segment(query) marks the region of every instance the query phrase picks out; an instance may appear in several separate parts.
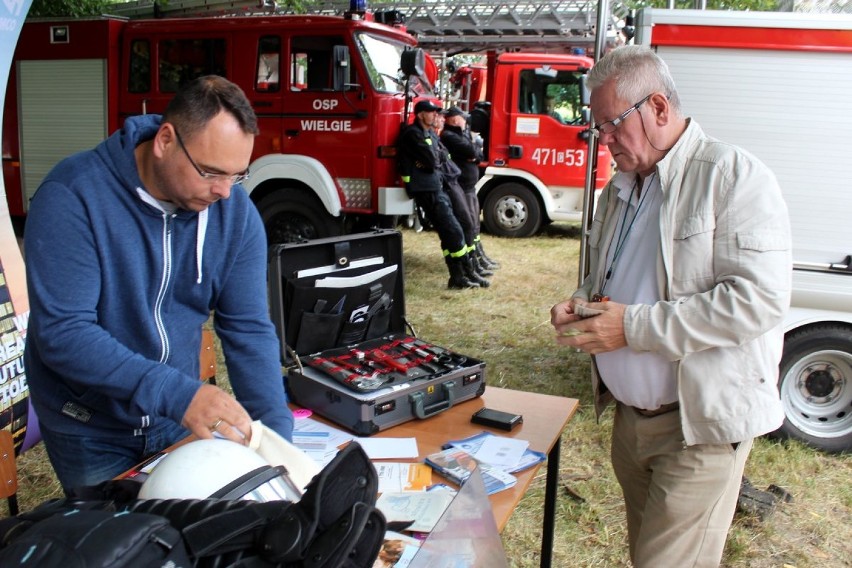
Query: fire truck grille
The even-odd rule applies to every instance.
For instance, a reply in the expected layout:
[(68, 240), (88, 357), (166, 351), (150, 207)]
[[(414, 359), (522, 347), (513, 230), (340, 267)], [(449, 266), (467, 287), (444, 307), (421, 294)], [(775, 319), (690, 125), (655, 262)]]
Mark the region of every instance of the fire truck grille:
[(350, 178), (338, 178), (337, 181), (342, 190), (345, 202), (345, 206), (349, 208), (355, 208), (372, 209), (372, 200), (370, 179)]

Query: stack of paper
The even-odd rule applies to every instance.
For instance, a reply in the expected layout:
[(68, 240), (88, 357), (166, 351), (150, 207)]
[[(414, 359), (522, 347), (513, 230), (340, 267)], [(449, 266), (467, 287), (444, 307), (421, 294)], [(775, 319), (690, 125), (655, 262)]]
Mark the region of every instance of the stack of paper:
[(487, 494), (492, 494), (509, 488), (515, 485), (517, 480), (514, 476), (503, 468), (478, 461), (465, 451), (457, 448), (452, 447), (443, 451), (431, 454), (425, 458), (425, 462), (436, 471), (459, 485), (463, 485), (470, 476), (473, 470), (478, 466), (481, 473)]
[(546, 454), (529, 449), (527, 441), (500, 436), (488, 431), (484, 431), (464, 439), (448, 441), (442, 448), (457, 448), (463, 450), (472, 456), (479, 462), (497, 466), (502, 468), (511, 473), (517, 473), (546, 460)]

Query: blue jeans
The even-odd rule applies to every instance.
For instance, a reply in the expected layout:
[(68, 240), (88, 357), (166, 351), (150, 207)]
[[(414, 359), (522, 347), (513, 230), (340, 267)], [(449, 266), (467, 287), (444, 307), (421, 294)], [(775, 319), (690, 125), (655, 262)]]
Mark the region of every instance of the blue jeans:
[(75, 488), (95, 485), (111, 479), (128, 470), (152, 455), (166, 448), (189, 435), (189, 431), (180, 425), (170, 421), (166, 421), (159, 426), (150, 428), (145, 434), (137, 436), (109, 432), (99, 436), (66, 434), (48, 429), (42, 424), (40, 429), (50, 461), (67, 496)]

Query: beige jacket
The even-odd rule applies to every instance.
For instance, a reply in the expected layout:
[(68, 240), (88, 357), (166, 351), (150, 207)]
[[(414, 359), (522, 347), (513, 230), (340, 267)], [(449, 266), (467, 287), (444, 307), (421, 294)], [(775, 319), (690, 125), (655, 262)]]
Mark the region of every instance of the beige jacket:
[[(788, 212), (773, 172), (752, 155), (736, 147), (708, 137), (692, 119), (685, 132), (657, 167), (664, 198), (660, 216), (661, 248), (658, 257), (658, 282), (663, 300), (653, 305), (628, 305), (624, 318), (626, 341), (634, 351), (655, 351), (675, 363), (685, 444), (739, 442), (778, 429), (784, 417), (777, 389), (778, 369), (783, 340), (782, 322), (790, 300), (792, 271), (791, 240)], [(574, 296), (588, 299), (602, 281), (606, 254), (616, 228), (617, 191), (610, 182), (601, 194), (589, 239), (591, 273)], [(598, 417), (613, 397), (604, 388), (593, 364), (593, 380)]]

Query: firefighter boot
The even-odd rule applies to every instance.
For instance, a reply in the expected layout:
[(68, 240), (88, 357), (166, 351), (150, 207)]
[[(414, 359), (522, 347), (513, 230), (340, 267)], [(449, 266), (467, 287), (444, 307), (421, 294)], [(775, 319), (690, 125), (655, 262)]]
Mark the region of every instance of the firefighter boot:
[(465, 276), (471, 281), (477, 284), (479, 287), (486, 288), (490, 286), (490, 281), (488, 280), (477, 272), (473, 254), (469, 252), (460, 258), (463, 264)]
[(464, 257), (453, 258), (449, 256), (445, 256), (445, 260), (450, 274), (448, 285), (448, 289), (457, 289), (478, 288), (479, 285), (467, 278), (463, 264)]
[(493, 271), (487, 267), (483, 259), (480, 255), (475, 247), (469, 247), (469, 254), (472, 259), (476, 273), (481, 277), (486, 278), (494, 275)]
[(492, 270), (499, 268), (500, 264), (492, 259), (491, 259), (485, 254), (481, 240), (477, 240), (475, 244), (476, 244), (476, 248), (479, 258), (482, 260), (483, 264), (487, 269)]

